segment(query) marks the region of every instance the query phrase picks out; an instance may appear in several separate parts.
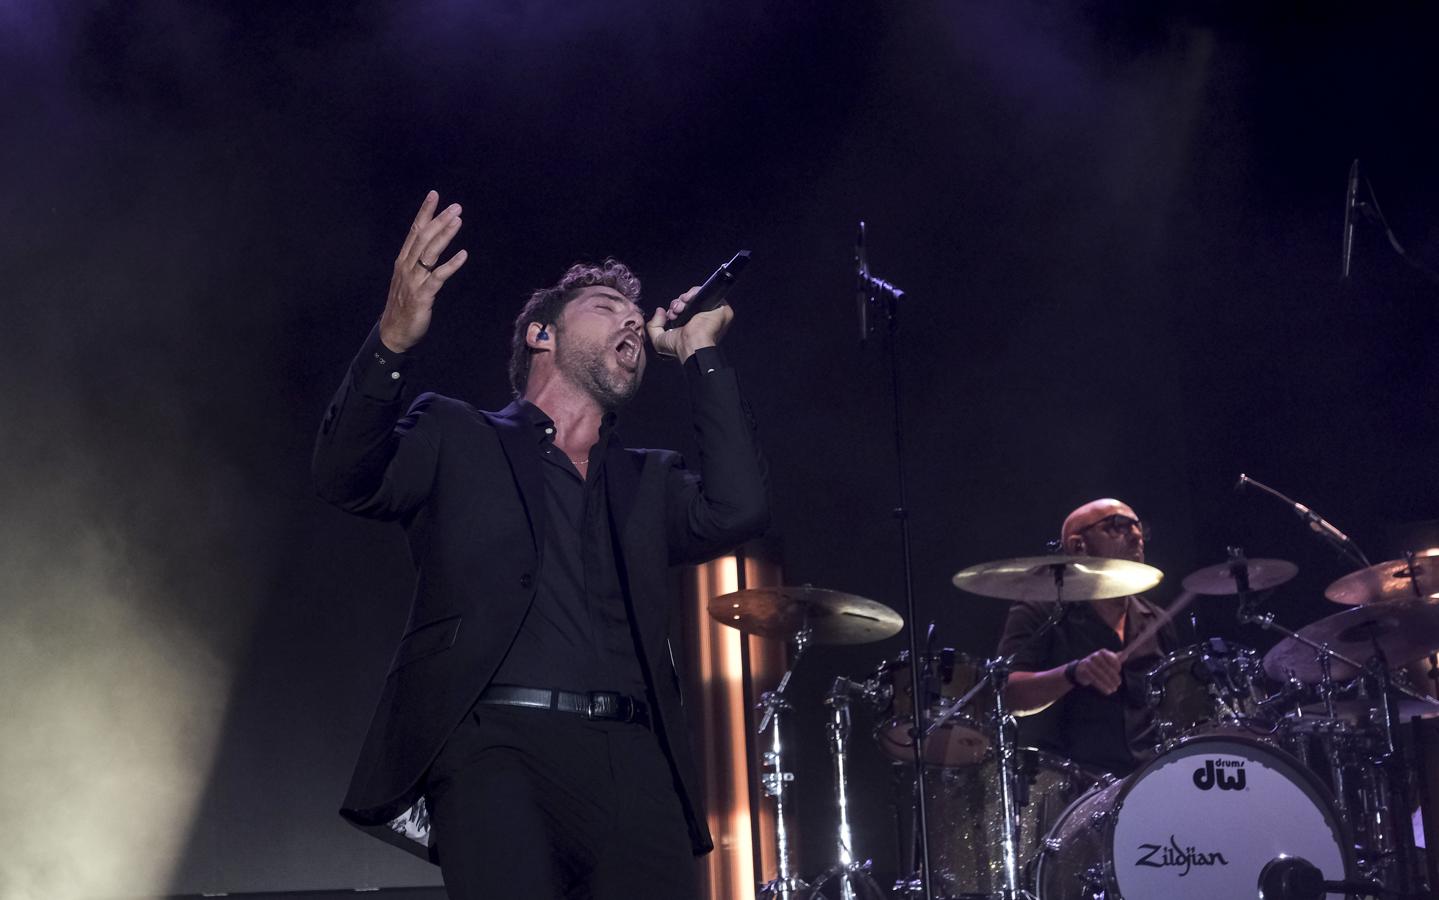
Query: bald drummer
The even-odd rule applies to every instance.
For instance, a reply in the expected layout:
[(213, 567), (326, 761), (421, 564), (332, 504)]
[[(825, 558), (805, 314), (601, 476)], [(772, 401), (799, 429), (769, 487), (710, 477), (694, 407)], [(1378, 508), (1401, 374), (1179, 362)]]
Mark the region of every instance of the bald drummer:
[[(1173, 623), (1166, 624), (1121, 662), (1120, 653), (1160, 615), (1160, 609), (1141, 595), (1067, 604), (1067, 615), (1050, 631), (1032, 642), (1031, 638), (1051, 616), (1056, 601), (1017, 601), (1011, 606), (997, 653), (1017, 653), (1005, 695), (1012, 709), (1021, 715), (1020, 742), (1064, 756), (1082, 765), (1123, 776), (1152, 756), (1153, 722), (1146, 704), (1145, 675), (1167, 654), (1180, 646)], [(1119, 500), (1106, 498), (1084, 504), (1066, 517), (1061, 528), (1062, 553), (1144, 562), (1146, 528), (1132, 508)]]

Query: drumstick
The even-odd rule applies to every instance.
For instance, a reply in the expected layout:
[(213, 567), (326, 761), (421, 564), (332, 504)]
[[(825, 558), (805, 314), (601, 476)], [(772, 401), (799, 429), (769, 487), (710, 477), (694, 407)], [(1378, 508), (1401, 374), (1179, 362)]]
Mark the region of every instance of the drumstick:
[(1184, 591), (1166, 608), (1161, 609), (1157, 617), (1136, 639), (1121, 650), (1118, 655), (1122, 665), (1132, 654), (1138, 650), (1147, 642), (1153, 639), (1157, 632), (1188, 606), (1197, 595), (1190, 591)]

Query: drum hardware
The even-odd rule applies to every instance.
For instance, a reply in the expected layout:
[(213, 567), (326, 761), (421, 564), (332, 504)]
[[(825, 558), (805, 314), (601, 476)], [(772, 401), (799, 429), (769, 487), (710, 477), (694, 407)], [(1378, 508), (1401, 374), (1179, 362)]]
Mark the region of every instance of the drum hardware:
[(1320, 900), (1328, 894), (1362, 894), (1368, 896), (1387, 897), (1396, 895), (1376, 882), (1357, 880), (1326, 881), (1318, 868), (1301, 857), (1283, 856), (1272, 860), (1260, 871), (1258, 900)]
[(775, 800), (776, 818), (777, 876), (760, 887), (756, 897), (778, 900), (797, 900), (799, 893), (809, 886), (792, 871), (786, 798), (795, 774), (784, 769), (783, 758), (782, 724), (791, 708), (784, 695), (793, 674), (811, 639), (809, 627), (803, 627), (793, 635), (792, 645), (794, 649), (790, 664), (775, 690), (764, 692), (755, 708), (765, 710), (756, 734), (763, 735), (767, 728), (771, 730), (770, 748), (762, 754), (763, 766), (772, 770), (761, 775), (761, 786), (765, 794)]
[(1004, 699), (1004, 690), (1014, 659), (1032, 643), (1046, 635), (1068, 614), (1069, 602), (1127, 596), (1154, 587), (1164, 575), (1156, 568), (1132, 561), (1080, 556), (1053, 555), (996, 561), (973, 566), (957, 573), (952, 580), (957, 588), (983, 596), (1014, 600), (1054, 600), (1054, 607), (1046, 621), (1030, 635), (1027, 644), (1008, 656), (989, 659), (984, 666), (985, 676), (927, 725), (922, 733), (927, 736), (943, 726), (986, 688), (992, 693), (994, 757), (997, 763), (1001, 821), (999, 830), (1001, 886), (996, 894), (1004, 900), (1034, 900), (1036, 894), (1021, 885), (1019, 805), (1022, 799), (1015, 720)]
[[(993, 898), (1001, 895), (1005, 882), (1002, 834), (1005, 827), (997, 758), (992, 756), (980, 764), (960, 767), (943, 767), (932, 771), (928, 782), (933, 874), (937, 892), (948, 898)], [(1098, 776), (1063, 758), (1032, 748), (1019, 747), (1016, 754), (1017, 788), (1014, 800), (1019, 812), (1018, 851), (1025, 888), (1031, 890), (1029, 866), (1050, 826), (1074, 800), (1085, 794), (1098, 780)]]
[[(1348, 724), (1330, 725), (1330, 733), (1304, 739), (1319, 740), (1336, 806), (1345, 821), (1356, 823), (1360, 867), (1364, 874), (1407, 896), (1417, 879), (1411, 827), (1387, 809), (1389, 797), (1408, 797), (1405, 772), (1395, 737), (1396, 693), (1425, 704), (1434, 702), (1391, 678), (1387, 658), (1418, 658), (1439, 645), (1439, 605), (1413, 597), (1413, 591), (1425, 589), (1419, 578), (1425, 570), (1410, 559), (1402, 572), (1387, 569), (1388, 563), (1359, 572), (1369, 580), (1350, 581), (1339, 595), (1352, 599), (1362, 583), (1376, 597), (1395, 597), (1397, 583), (1410, 592), (1401, 599), (1380, 600), (1324, 618), (1296, 632), (1275, 623), (1273, 614), (1260, 612), (1248, 582), (1242, 549), (1230, 548), (1230, 565), (1234, 567), (1240, 600), (1237, 615), (1241, 624), (1254, 624), (1284, 636), (1264, 657), (1264, 670), (1273, 677), (1310, 684), (1322, 702), (1326, 721), (1343, 722), (1338, 717), (1338, 680), (1364, 678), (1372, 683), (1378, 719), (1369, 732), (1377, 745), (1356, 759), (1341, 752), (1360, 738), (1347, 738)], [(1294, 749), (1299, 726), (1292, 721), (1284, 725), (1281, 739)], [(1388, 571), (1381, 581), (1376, 570)]]
[(851, 731), (850, 703), (853, 696), (864, 696), (864, 686), (841, 676), (837, 678), (824, 702), (831, 712), (827, 729), (833, 766), (837, 817), (837, 862), (816, 880), (810, 895), (811, 900), (823, 900), (822, 888), (833, 880), (838, 884), (840, 900), (884, 900), (883, 892), (870, 875), (871, 859), (860, 863), (855, 861), (848, 809), (847, 747)]
[(805, 651), (812, 644), (858, 644), (890, 637), (903, 627), (903, 620), (886, 605), (854, 595), (805, 585), (800, 587), (753, 588), (716, 596), (707, 604), (710, 617), (744, 633), (789, 640), (792, 648), (789, 665), (774, 690), (763, 693), (755, 708), (764, 712), (755, 732), (760, 735), (770, 731), (770, 746), (762, 755), (762, 768), (770, 769), (759, 779), (765, 795), (775, 800), (776, 816), (777, 876), (759, 887), (757, 897), (778, 900), (797, 900), (809, 886), (793, 872), (788, 823), (787, 800), (795, 775), (784, 767), (784, 724), (792, 707), (784, 695)]

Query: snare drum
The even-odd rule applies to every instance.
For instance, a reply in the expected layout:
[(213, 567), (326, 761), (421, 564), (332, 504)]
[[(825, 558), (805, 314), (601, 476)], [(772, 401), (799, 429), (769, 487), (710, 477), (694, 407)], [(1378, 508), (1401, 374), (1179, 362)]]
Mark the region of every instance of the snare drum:
[(1319, 868), (1326, 880), (1352, 879), (1355, 868), (1349, 835), (1321, 781), (1287, 754), (1255, 739), (1233, 736), (1206, 735), (1184, 739), (1125, 778), (1100, 785), (1069, 807), (1042, 843), (1034, 870), (1039, 900), (1090, 900), (1097, 896), (1127, 900), (1207, 900), (1256, 896), (1259, 876), (1265, 865), (1280, 856), (1300, 856)]
[[(868, 682), (880, 711), (874, 733), (875, 739), (884, 752), (899, 761), (910, 762), (913, 758), (911, 733), (914, 713), (908, 652), (903, 652), (895, 659), (882, 663)], [(992, 702), (992, 692), (986, 689), (979, 692), (966, 711), (952, 717), (925, 741), (925, 756), (928, 763), (941, 766), (964, 766), (979, 763), (991, 753), (992, 738), (986, 714)], [(946, 649), (936, 656), (925, 657), (921, 675), (927, 695), (926, 716), (932, 717), (973, 688), (983, 674), (981, 663), (964, 654)]]
[(1217, 724), (1236, 723), (1264, 726), (1260, 730), (1269, 730), (1273, 723), (1265, 706), (1267, 683), (1260, 657), (1251, 649), (1230, 645), (1216, 639), (1168, 654), (1147, 674), (1148, 705), (1152, 713), (1158, 745), (1164, 747), (1185, 736)]

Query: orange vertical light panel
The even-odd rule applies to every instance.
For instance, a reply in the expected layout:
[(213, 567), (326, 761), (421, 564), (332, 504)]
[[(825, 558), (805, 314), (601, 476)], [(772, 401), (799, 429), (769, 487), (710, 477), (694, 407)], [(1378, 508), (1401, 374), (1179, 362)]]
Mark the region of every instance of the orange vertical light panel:
[(701, 861), (701, 896), (707, 900), (736, 900), (753, 897), (763, 873), (756, 868), (772, 864), (774, 850), (756, 846), (756, 838), (773, 837), (773, 811), (762, 801), (756, 804), (758, 779), (751, 710), (759, 691), (771, 689), (778, 678), (777, 662), (783, 663), (783, 643), (747, 635), (709, 616), (711, 599), (747, 587), (778, 584), (778, 566), (739, 552), (693, 568), (686, 580), (685, 642), (690, 651), (688, 689), (698, 697), (690, 705), (691, 722), (701, 762), (708, 822), (717, 849)]

